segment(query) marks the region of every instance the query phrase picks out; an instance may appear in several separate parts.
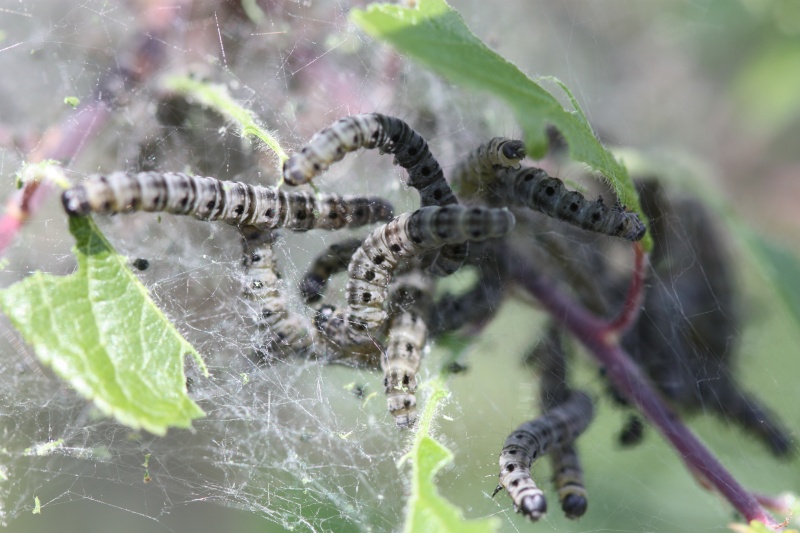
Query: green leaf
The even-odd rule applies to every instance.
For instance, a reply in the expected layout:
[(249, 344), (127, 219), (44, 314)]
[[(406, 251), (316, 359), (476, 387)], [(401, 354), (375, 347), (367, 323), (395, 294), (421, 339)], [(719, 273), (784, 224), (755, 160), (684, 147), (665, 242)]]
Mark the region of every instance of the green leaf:
[(496, 518), (469, 521), (464, 519), (463, 512), (440, 495), (434, 482), (434, 477), (439, 470), (453, 460), (453, 453), (431, 436), (431, 424), (438, 405), (449, 396), (441, 377), (437, 378), (425, 385), (432, 390), (419, 420), (411, 450), (400, 461), (400, 465), (409, 460), (411, 464), (411, 493), (407, 503), (404, 532), (423, 531), (481, 533), (496, 531), (500, 528), (500, 521)]
[(89, 218), (71, 217), (70, 230), (76, 239), (77, 271), (69, 276), (54, 276), (38, 272), (0, 292), (0, 308), (34, 348), (39, 359), (72, 385), (79, 393), (92, 400), (101, 411), (116, 418), (119, 422), (135, 429), (141, 428), (158, 435), (164, 435), (169, 427), (189, 427), (193, 419), (203, 416), (203, 412), (187, 395), (183, 365), (184, 354), (191, 354), (206, 371), (198, 353), (174, 328), (150, 299), (146, 289), (127, 267), (125, 258), (117, 254)]
[[(443, 0), (419, 0), (417, 8), (406, 8), (389, 4), (372, 4), (365, 10), (353, 10), (351, 19), (367, 33), (388, 42), (401, 52), (413, 58), (455, 83), (475, 89), (489, 92), (502, 99), (512, 108), (524, 131), (528, 153), (534, 158), (543, 156), (547, 148), (546, 125), (551, 123), (562, 133), (568, 143), (571, 157), (586, 164), (609, 180), (621, 202), (637, 211), (645, 222), (635, 190), (625, 167), (598, 141), (573, 96), (561, 82), (556, 83), (565, 91), (575, 110), (568, 111), (549, 93), (514, 65), (493, 51), (468, 29), (462, 17)], [(646, 251), (652, 247), (652, 240), (648, 234), (643, 242)]]

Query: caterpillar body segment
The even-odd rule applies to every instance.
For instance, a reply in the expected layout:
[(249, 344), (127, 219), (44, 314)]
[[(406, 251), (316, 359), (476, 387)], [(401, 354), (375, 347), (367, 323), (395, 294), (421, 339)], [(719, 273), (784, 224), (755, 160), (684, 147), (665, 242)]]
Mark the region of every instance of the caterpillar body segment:
[(538, 520), (546, 513), (547, 503), (543, 493), (531, 478), (530, 469), (532, 462), (552, 449), (574, 441), (588, 426), (593, 417), (593, 404), (589, 396), (581, 391), (573, 390), (566, 401), (558, 405), (536, 419), (522, 424), (507, 438), (500, 457), (500, 482), (495, 492), (505, 488), (518, 510), (532, 520)]
[(300, 282), (300, 292), (306, 303), (314, 303), (321, 299), (328, 281), (333, 275), (346, 270), (352, 256), (362, 243), (361, 239), (354, 238), (344, 240), (330, 245), (323, 253), (316, 257)]
[(350, 278), (346, 288), (348, 308), (328, 316), (320, 315), (319, 325), (326, 336), (341, 346), (374, 346), (374, 334), (382, 328), (388, 316), (384, 304), (388, 295), (388, 286), (399, 263), (437, 249), (445, 245), (502, 237), (513, 229), (514, 217), (507, 209), (452, 205), (443, 207), (428, 206), (411, 213), (405, 213), (375, 230), (364, 241), (352, 258), (348, 270)]
[(397, 427), (402, 429), (412, 427), (416, 420), (416, 400), (417, 376), (428, 335), (428, 329), (423, 317), (430, 305), (431, 295), (433, 291), (433, 280), (418, 270), (414, 270), (397, 278), (391, 287), (389, 299), (389, 310), (390, 314), (387, 339), (381, 359), (381, 366), (384, 372), (384, 385), (389, 412), (394, 416)]
[(496, 137), (481, 145), (471, 152), (450, 170), (450, 182), (462, 198), (470, 198), (479, 196), (483, 189), (494, 180), (494, 174), (497, 166), (516, 170), (520, 168), (520, 161), (526, 157), (525, 147), (522, 141), (509, 139), (504, 137)]
[(347, 116), (314, 135), (307, 145), (284, 162), (283, 177), (287, 184), (295, 186), (308, 182), (350, 152), (363, 148), (377, 148), (383, 153), (389, 153), (395, 156), (394, 162), (408, 171), (407, 184), (420, 192), (422, 206), (456, 204), (457, 200), (445, 179), (440, 165), (430, 151), (426, 141), (406, 123), (400, 119), (376, 113)]
[(273, 249), (274, 235), (268, 231), (262, 231), (252, 227), (242, 228), (244, 254), (243, 261), (247, 281), (245, 295), (256, 304), (256, 323), (262, 333), (262, 340), (258, 342), (257, 352), (265, 359), (277, 356), (282, 357), (292, 353), (307, 352), (315, 343), (315, 331), (311, 322), (301, 315), (293, 314), (290, 310), (288, 299), (280, 290), (280, 276), (276, 263)]
[(495, 179), (490, 185), (492, 193), (503, 203), (510, 205), (523, 205), (559, 220), (592, 232), (633, 241), (641, 240), (646, 232), (646, 227), (635, 212), (627, 211), (620, 204), (610, 207), (605, 205), (601, 198), (595, 201), (589, 201), (580, 192), (567, 190), (563, 182), (557, 178), (551, 177), (543, 170), (535, 167), (516, 169), (497, 169)]
[(312, 229), (334, 230), (346, 227), (356, 227), (389, 220), (393, 215), (392, 205), (378, 197), (341, 196), (334, 194), (315, 195), (307, 192), (285, 192), (273, 187), (264, 187), (172, 172), (143, 172), (137, 174), (117, 172), (106, 175), (94, 175), (83, 183), (65, 191), (61, 197), (67, 214), (74, 216), (83, 216), (93, 213), (104, 214), (136, 211), (163, 212), (192, 216), (201, 220), (220, 221), (235, 225), (270, 229), (283, 228), (295, 231), (304, 231)]

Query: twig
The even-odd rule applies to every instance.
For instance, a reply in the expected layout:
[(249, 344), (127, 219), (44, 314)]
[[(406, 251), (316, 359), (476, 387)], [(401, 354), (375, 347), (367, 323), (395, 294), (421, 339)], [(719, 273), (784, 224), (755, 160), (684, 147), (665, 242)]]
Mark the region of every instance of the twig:
[(638, 317), (643, 299), (644, 295), (643, 287), (647, 269), (647, 257), (640, 242), (634, 242), (633, 247), (635, 256), (632, 277), (623, 307), (618, 316), (608, 324), (605, 334), (610, 337), (619, 337), (633, 325)]

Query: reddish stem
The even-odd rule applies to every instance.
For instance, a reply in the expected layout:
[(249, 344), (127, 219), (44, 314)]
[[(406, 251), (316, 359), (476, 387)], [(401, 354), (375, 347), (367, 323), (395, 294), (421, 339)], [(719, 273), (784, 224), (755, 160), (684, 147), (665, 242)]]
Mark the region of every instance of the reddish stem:
[(608, 336), (608, 325), (591, 314), (570, 298), (558, 291), (555, 284), (548, 281), (537, 272), (534, 265), (523, 257), (516, 257), (511, 272), (514, 279), (540, 302), (555, 319), (560, 321), (578, 341), (582, 343), (598, 362), (605, 367), (606, 375), (617, 391), (636, 406), (642, 413), (672, 444), (688, 468), (709, 482), (747, 521), (758, 520), (771, 527), (779, 527), (772, 517), (761, 507), (753, 494), (743, 488), (716, 458), (682, 422), (678, 416), (666, 404), (648, 379), (618, 344), (615, 336)]
[(607, 325), (606, 331), (606, 335), (611, 336), (620, 336), (624, 333), (635, 323), (641, 309), (644, 295), (643, 287), (647, 271), (647, 257), (640, 242), (635, 242), (633, 246), (634, 254), (634, 268), (630, 285), (624, 303), (623, 307), (618, 316)]

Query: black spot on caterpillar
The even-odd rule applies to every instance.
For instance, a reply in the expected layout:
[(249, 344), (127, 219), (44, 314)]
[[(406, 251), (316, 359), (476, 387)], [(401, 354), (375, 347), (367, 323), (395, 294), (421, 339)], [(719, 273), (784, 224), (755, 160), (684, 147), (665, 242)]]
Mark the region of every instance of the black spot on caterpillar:
[(546, 514), (547, 504), (543, 493), (531, 478), (530, 469), (532, 462), (555, 447), (574, 441), (586, 428), (593, 418), (593, 405), (589, 396), (582, 391), (572, 390), (567, 399), (538, 418), (521, 425), (507, 438), (499, 460), (500, 469), (499, 484), (495, 492), (504, 489), (508, 492), (517, 510), (532, 520), (537, 520)]
[(117, 172), (107, 175), (93, 175), (85, 182), (63, 192), (62, 199), (66, 212), (72, 216), (83, 216), (92, 213), (104, 214), (136, 211), (165, 212), (193, 216), (198, 219), (266, 229), (284, 228), (296, 231), (315, 229), (333, 230), (345, 227), (355, 227), (388, 220), (393, 216), (392, 205), (378, 197), (344, 197), (333, 194), (322, 194), (318, 196), (304, 192), (287, 193), (272, 187), (253, 186), (245, 183), (221, 181), (214, 178), (193, 176), (181, 173), (146, 172), (135, 174)]
[(505, 236), (514, 228), (514, 216), (507, 210), (482, 207), (467, 207), (451, 205), (443, 207), (425, 207), (412, 213), (405, 213), (375, 230), (364, 241), (352, 257), (348, 270), (350, 279), (346, 288), (348, 306), (346, 310), (327, 315), (318, 315), (319, 327), (331, 341), (342, 347), (349, 346), (368, 347), (374, 345), (373, 335), (386, 323), (387, 315), (384, 305), (388, 294), (388, 286), (398, 265), (402, 261), (419, 256), (448, 244), (458, 244), (468, 240), (478, 241)]

